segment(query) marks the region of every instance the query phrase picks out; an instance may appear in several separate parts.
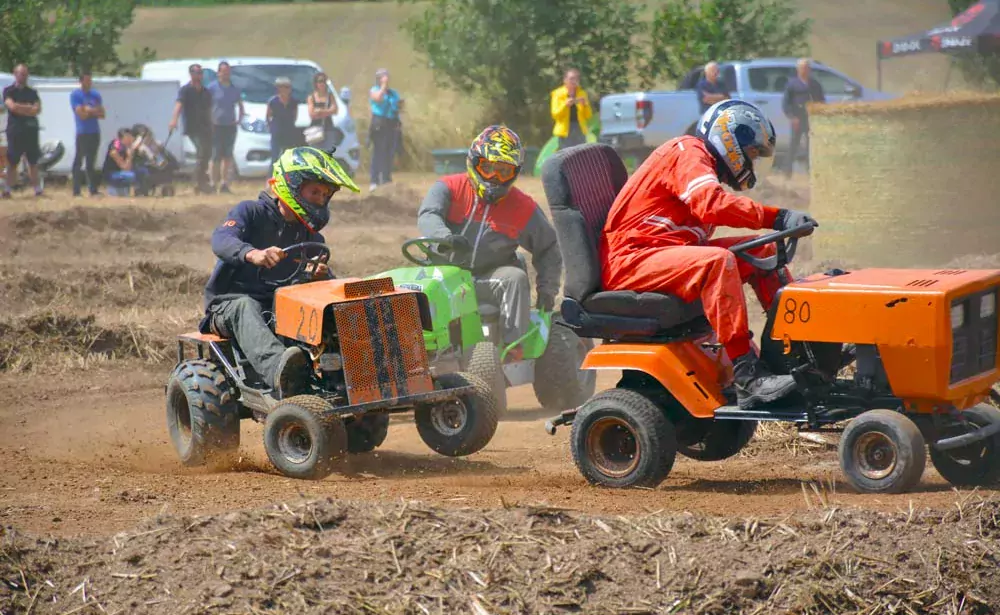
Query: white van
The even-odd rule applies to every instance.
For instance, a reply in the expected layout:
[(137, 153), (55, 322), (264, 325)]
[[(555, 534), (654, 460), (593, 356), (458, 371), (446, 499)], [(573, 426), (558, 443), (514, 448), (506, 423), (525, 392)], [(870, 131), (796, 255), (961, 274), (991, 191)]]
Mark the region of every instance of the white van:
[[(245, 177), (263, 177), (271, 174), (270, 134), (266, 119), (266, 106), (269, 99), (276, 94), (275, 79), (281, 76), (288, 77), (292, 83), (292, 96), (300, 102), (296, 125), (303, 128), (311, 123), (305, 101), (313, 89), (313, 76), (319, 72), (326, 72), (317, 64), (308, 60), (268, 57), (218, 57), (214, 58), (191, 58), (154, 61), (144, 64), (141, 75), (142, 79), (177, 79), (182, 85), (189, 82), (188, 67), (197, 62), (203, 69), (203, 82), (206, 86), (216, 80), (216, 72), (219, 62), (225, 60), (231, 65), (231, 81), (242, 90), (246, 116), (241, 123), (234, 147), (234, 157), (238, 175)], [(349, 112), (350, 90), (346, 87), (338, 93), (330, 80), (327, 87), (338, 103), (338, 113), (332, 117), (334, 127), (336, 151), (334, 156), (349, 174), (354, 175), (360, 163), (360, 147), (355, 124)], [(196, 161), (194, 144), (185, 137), (185, 169), (193, 168)]]

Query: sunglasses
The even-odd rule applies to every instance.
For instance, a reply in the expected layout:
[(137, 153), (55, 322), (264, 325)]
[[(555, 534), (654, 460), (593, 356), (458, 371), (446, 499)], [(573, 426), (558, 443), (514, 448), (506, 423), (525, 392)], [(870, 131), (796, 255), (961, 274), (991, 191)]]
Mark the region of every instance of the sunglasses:
[(476, 165), (476, 170), (481, 177), (488, 180), (497, 180), (501, 182), (507, 182), (513, 179), (517, 173), (517, 167), (511, 164), (502, 162), (495, 162), (484, 159), (480, 159)]

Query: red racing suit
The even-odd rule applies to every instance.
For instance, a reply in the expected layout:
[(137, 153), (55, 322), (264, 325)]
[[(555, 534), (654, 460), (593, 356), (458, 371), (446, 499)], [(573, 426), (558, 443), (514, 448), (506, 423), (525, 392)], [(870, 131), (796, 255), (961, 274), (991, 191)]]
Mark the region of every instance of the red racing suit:
[[(760, 205), (751, 199), (727, 192), (720, 183), (716, 169), (716, 160), (699, 137), (681, 136), (661, 145), (629, 179), (618, 195), (609, 213), (601, 239), (600, 250), (603, 290), (625, 290), (670, 294), (689, 302), (700, 298), (707, 318), (731, 360), (750, 351), (749, 325), (742, 284), (749, 281), (765, 309), (769, 308), (780, 283), (776, 272), (761, 272), (726, 249), (750, 237), (711, 238), (717, 225), (758, 230), (772, 228), (780, 209)], [(774, 244), (750, 252), (755, 256), (762, 257), (775, 253)]]

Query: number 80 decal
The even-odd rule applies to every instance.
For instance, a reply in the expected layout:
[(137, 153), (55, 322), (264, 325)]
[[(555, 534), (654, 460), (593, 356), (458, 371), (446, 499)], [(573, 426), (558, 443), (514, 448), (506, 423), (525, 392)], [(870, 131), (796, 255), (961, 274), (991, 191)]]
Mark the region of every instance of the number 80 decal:
[(794, 324), (795, 322), (808, 323), (811, 319), (811, 308), (808, 301), (804, 301), (800, 304), (793, 298), (786, 298), (783, 304), (784, 309), (783, 316), (784, 322), (788, 324)]

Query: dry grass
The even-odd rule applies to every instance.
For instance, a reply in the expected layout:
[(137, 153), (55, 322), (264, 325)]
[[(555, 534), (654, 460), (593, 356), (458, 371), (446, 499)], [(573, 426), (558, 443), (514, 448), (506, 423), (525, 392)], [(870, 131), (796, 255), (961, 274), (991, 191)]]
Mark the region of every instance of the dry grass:
[[(393, 83), (407, 99), (404, 126), (408, 158), (428, 167), (430, 149), (464, 147), (481, 127), (483, 104), (437, 86), (429, 66), (416, 54), (398, 24), (422, 8), (422, 4), (339, 2), (335, 3), (228, 6), (166, 9), (146, 8), (138, 10), (134, 24), (126, 33), (121, 47), (126, 51), (145, 46), (153, 47), (161, 58), (204, 56), (267, 55), (311, 58), (325, 68), (338, 88), (347, 84), (354, 93), (353, 115), (358, 122), (363, 142), (369, 115), (364, 96), (373, 81), (374, 70), (385, 66), (393, 72)], [(803, 15), (815, 20), (811, 42), (814, 57), (846, 72), (868, 86), (875, 87), (875, 40), (905, 35), (948, 19), (946, 3), (928, 0), (887, 0), (875, 3), (835, 3), (805, 0), (799, 4)], [(943, 56), (893, 60), (885, 65), (885, 88), (892, 91), (918, 90), (936, 91), (944, 84), (947, 64)]]

